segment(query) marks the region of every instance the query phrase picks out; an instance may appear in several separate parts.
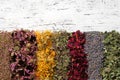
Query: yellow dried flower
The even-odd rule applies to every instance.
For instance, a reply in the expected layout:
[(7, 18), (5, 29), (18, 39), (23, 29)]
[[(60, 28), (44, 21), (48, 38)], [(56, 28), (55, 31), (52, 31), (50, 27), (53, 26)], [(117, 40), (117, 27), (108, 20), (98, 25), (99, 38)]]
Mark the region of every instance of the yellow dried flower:
[(55, 60), (54, 62), (55, 55), (55, 51), (51, 49), (52, 47), (52, 42), (51, 38), (52, 34), (50, 31), (46, 31), (41, 33), (37, 31), (36, 31), (35, 35), (36, 33), (36, 38), (38, 46), (36, 47), (38, 47), (38, 51), (36, 52), (37, 60), (37, 66), (36, 75), (39, 79), (40, 80), (52, 80), (53, 74), (54, 73), (53, 69), (55, 66)]

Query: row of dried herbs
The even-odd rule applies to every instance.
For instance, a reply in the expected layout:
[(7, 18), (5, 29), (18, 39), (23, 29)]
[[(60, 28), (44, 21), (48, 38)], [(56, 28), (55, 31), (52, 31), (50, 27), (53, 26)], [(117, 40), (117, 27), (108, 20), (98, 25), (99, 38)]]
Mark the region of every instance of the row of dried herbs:
[[(79, 31), (73, 32), (72, 34), (64, 31), (54, 32), (53, 33), (49, 31), (41, 32), (35, 31), (37, 32), (26, 30), (16, 30), (11, 33), (9, 32), (0, 32), (0, 69), (0, 80), (10, 80), (10, 76), (11, 76), (11, 80), (89, 80), (93, 79), (104, 80), (119, 80), (120, 78), (120, 33), (116, 32), (116, 31), (101, 33), (93, 32), (89, 33), (89, 32), (85, 34)], [(100, 74), (100, 68), (102, 68), (101, 75)], [(103, 54), (103, 47), (104, 48), (104, 56)], [(10, 71), (9, 68), (9, 63), (10, 65)], [(103, 59), (103, 63), (102, 65), (102, 61)], [(11, 70), (11, 75), (10, 73)]]
[(54, 32), (54, 36), (52, 40), (53, 40), (53, 47), (56, 53), (55, 59), (56, 65), (54, 68), (54, 72), (55, 71), (53, 76), (53, 80), (68, 80), (67, 71), (68, 73), (68, 68), (70, 61), (70, 57), (68, 53), (69, 53), (69, 49), (67, 47), (68, 38), (70, 35), (70, 34), (64, 31), (60, 31), (58, 32)]
[(90, 32), (85, 32), (86, 39), (85, 48), (85, 53), (89, 56), (87, 56), (89, 68), (88, 66), (88, 76), (89, 76), (88, 80), (102, 80), (102, 76), (100, 75), (100, 71), (103, 65), (102, 63), (103, 59), (103, 51), (104, 45), (102, 41), (104, 40), (104, 34), (100, 32), (94, 31)]
[(9, 58), (10, 58), (8, 49), (13, 46), (11, 35), (11, 33), (10, 32), (6, 32), (0, 31), (0, 80), (10, 80), (11, 75), (9, 65)]
[(35, 66), (36, 68), (35, 64), (36, 60), (35, 59), (35, 52), (37, 48), (36, 38), (33, 31), (29, 32), (31, 31), (20, 30), (16, 30), (18, 31), (13, 31), (12, 34), (12, 38), (14, 45), (14, 47), (12, 47), (9, 49), (10, 53), (10, 64), (11, 74), (12, 72), (11, 80), (33, 80), (35, 75), (34, 76)]
[(87, 72), (88, 66), (87, 55), (84, 50), (84, 45), (86, 40), (85, 39), (85, 34), (83, 33), (78, 30), (78, 31), (72, 33), (72, 36), (69, 37), (68, 44), (67, 45), (70, 51), (69, 53), (71, 57), (70, 61), (70, 65), (67, 67), (69, 67), (68, 76), (68, 80), (87, 80), (88, 78)]
[(120, 80), (120, 33), (116, 32), (117, 31), (113, 31), (111, 32), (106, 32), (104, 33), (105, 37), (104, 42), (103, 42), (105, 46), (104, 47), (104, 59), (102, 73), (101, 71), (103, 78), (103, 80)]
[(42, 33), (38, 32), (34, 33), (36, 34), (37, 45), (38, 43), (37, 48), (38, 46), (38, 51), (36, 52), (37, 60), (37, 64), (36, 62), (37, 66), (36, 73), (37, 80), (53, 80), (53, 75), (54, 71), (53, 68), (54, 68), (56, 64), (55, 65), (55, 60), (54, 59), (56, 54), (52, 46), (52, 38), (53, 34), (49, 31), (44, 31), (46, 32), (40, 32)]

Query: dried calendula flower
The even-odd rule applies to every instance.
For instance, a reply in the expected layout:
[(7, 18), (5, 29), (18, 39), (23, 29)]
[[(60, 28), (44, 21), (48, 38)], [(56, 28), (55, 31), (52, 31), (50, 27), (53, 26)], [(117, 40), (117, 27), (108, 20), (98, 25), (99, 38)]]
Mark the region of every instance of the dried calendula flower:
[(55, 52), (52, 48), (51, 50), (52, 46), (52, 42), (51, 38), (52, 34), (50, 31), (41, 32), (41, 33), (37, 31), (36, 32), (36, 37), (38, 46), (36, 47), (38, 47), (38, 51), (36, 53), (37, 58), (37, 62), (36, 65), (37, 63), (36, 75), (37, 79), (42, 80), (53, 80), (53, 72), (54, 74), (53, 68), (55, 67), (55, 63), (54, 59), (55, 55)]

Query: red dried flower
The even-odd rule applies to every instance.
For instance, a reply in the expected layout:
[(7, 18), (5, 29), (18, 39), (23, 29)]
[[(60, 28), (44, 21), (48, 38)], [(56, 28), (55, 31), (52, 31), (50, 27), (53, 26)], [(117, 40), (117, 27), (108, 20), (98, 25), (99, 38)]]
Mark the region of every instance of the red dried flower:
[(72, 36), (70, 37), (69, 38), (67, 46), (69, 48), (70, 52), (69, 55), (70, 53), (71, 58), (71, 62), (69, 67), (68, 76), (69, 76), (68, 80), (87, 80), (88, 78), (88, 76), (86, 72), (88, 67), (87, 54), (85, 54), (84, 50), (85, 38), (85, 34), (79, 31), (79, 30), (77, 31), (72, 33)]

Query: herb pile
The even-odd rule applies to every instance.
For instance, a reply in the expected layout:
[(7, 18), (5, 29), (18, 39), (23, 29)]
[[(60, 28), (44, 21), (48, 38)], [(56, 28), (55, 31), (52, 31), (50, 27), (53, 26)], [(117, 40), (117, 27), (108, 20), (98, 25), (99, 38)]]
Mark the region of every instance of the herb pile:
[(10, 66), (12, 75), (11, 78), (13, 80), (33, 80), (34, 78), (35, 62), (36, 62), (35, 59), (35, 52), (37, 48), (36, 39), (36, 38), (33, 31), (30, 31), (32, 32), (25, 30), (27, 31), (23, 30), (16, 30), (18, 31), (13, 31), (12, 36), (13, 41), (14, 45), (14, 47), (10, 49), (9, 48), (11, 58), (10, 59)]
[(88, 76), (89, 76), (88, 80), (102, 80), (102, 76), (100, 75), (100, 71), (103, 65), (102, 63), (103, 57), (103, 50), (104, 46), (102, 42), (104, 38), (104, 36), (101, 32), (97, 32), (93, 31), (95, 32), (87, 32), (85, 33), (86, 37), (85, 50), (85, 52), (89, 55), (87, 56), (88, 62), (88, 66), (89, 64), (88, 71)]
[(87, 70), (88, 67), (87, 54), (85, 54), (84, 50), (85, 38), (85, 34), (80, 32), (79, 30), (75, 32), (73, 32), (71, 37), (69, 37), (68, 44), (67, 45), (70, 51), (69, 53), (71, 57), (71, 62), (69, 66), (68, 76), (68, 80), (87, 80), (88, 79)]
[(70, 61), (70, 56), (68, 55), (69, 51), (68, 47), (67, 49), (67, 44), (68, 38), (70, 35), (70, 34), (64, 31), (60, 31), (58, 32), (54, 32), (54, 36), (52, 40), (53, 40), (53, 46), (55, 50), (56, 54), (55, 58), (56, 64), (55, 68), (54, 69), (55, 72), (53, 76), (53, 80), (67, 80), (68, 78), (67, 74), (68, 70), (68, 66)]
[(8, 48), (13, 46), (12, 42), (11, 33), (9, 32), (1, 32), (0, 30), (0, 80), (10, 80), (11, 79), (11, 75), (9, 65), (9, 58), (10, 58), (8, 49), (10, 49)]
[(36, 53), (37, 61), (36, 65), (37, 64), (36, 74), (37, 80), (53, 80), (53, 76), (54, 72), (53, 68), (55, 67), (55, 62), (54, 57), (55, 59), (55, 54), (56, 54), (52, 46), (52, 35), (53, 35), (50, 31), (46, 31), (44, 32), (40, 32), (42, 33), (38, 32), (34, 33), (36, 34), (37, 45), (38, 43), (37, 48), (38, 46), (38, 51)]
[(27, 30), (21, 30), (16, 30), (11, 33), (9, 32), (0, 32), (0, 80), (120, 80), (120, 33), (119, 33), (115, 31), (107, 32), (103, 33), (94, 31), (92, 32), (87, 32), (83, 33), (78, 30), (78, 31), (71, 33), (69, 33), (65, 31), (52, 32), (48, 31), (41, 32), (37, 31), (36, 32)]
[(103, 33), (105, 34), (104, 44), (105, 46), (104, 53), (104, 57), (105, 55), (104, 59), (102, 72), (103, 80), (120, 80), (120, 33), (116, 32), (117, 31), (113, 31), (111, 32), (107, 32)]

